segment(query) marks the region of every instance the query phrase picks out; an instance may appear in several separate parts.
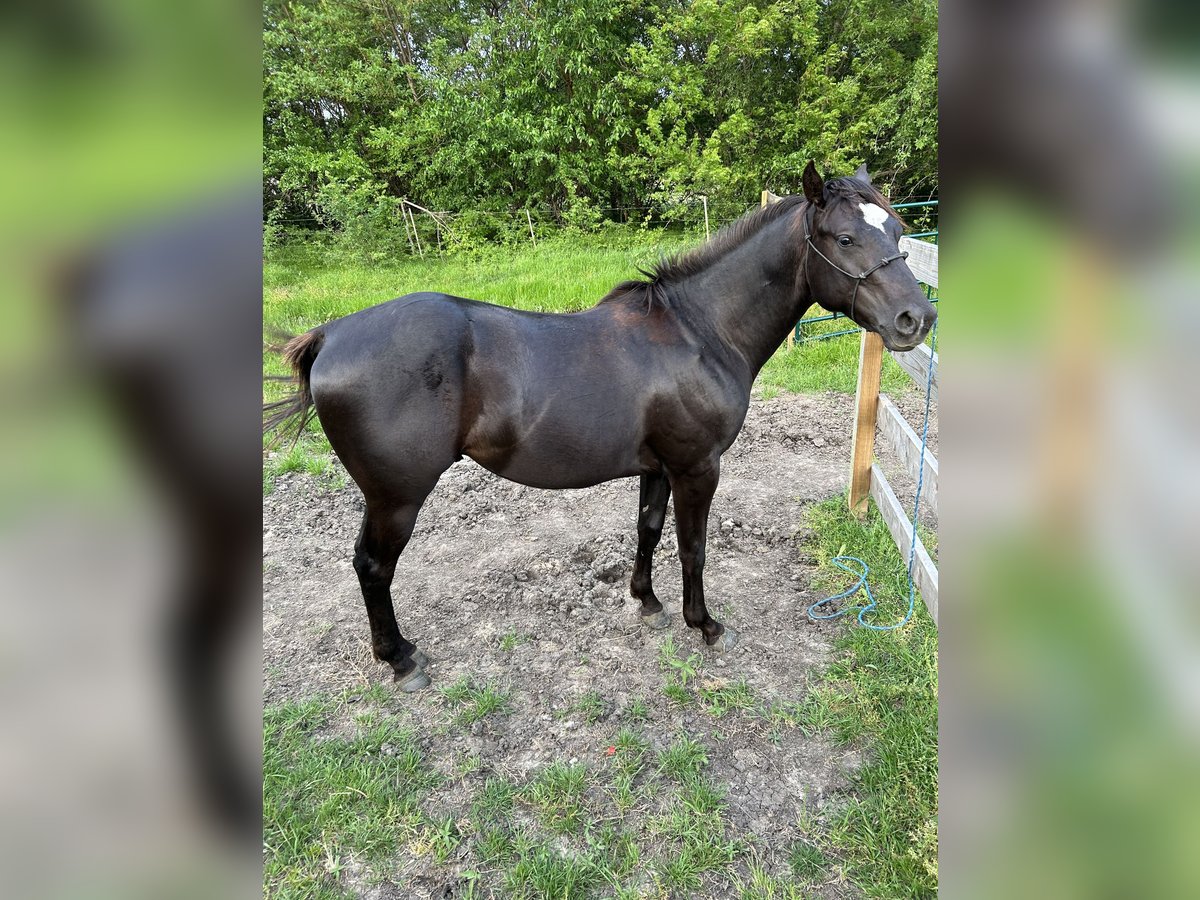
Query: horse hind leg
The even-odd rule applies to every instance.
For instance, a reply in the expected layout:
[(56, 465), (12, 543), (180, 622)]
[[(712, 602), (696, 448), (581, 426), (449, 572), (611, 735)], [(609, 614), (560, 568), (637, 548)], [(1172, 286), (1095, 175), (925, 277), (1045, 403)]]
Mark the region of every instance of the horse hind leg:
[(644, 624), (653, 629), (661, 629), (670, 625), (670, 617), (654, 593), (652, 585), (652, 571), (653, 555), (661, 537), (665, 519), (666, 507), (672, 490), (666, 475), (641, 475), (638, 523), (638, 546), (630, 588), (631, 595), (641, 601), (640, 615)]
[(427, 687), (431, 682), (424, 670), (427, 659), (423, 653), (399, 632), (390, 589), (399, 557), (410, 539), (424, 497), (420, 501), (382, 506), (369, 503), (355, 547), (354, 566), (359, 579), (372, 635), (372, 647), (375, 658), (390, 665), (394, 673), (394, 679), (406, 693)]

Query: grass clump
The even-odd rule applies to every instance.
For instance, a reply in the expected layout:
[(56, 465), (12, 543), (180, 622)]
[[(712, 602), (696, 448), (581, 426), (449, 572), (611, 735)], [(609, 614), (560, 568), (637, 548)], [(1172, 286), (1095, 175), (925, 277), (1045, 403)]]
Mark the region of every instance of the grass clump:
[(606, 716), (608, 709), (608, 704), (599, 691), (592, 690), (585, 693), (573, 704), (568, 708), (567, 712), (580, 712), (587, 724), (594, 724)]
[(700, 686), (698, 693), (699, 702), (702, 708), (716, 719), (733, 710), (753, 710), (757, 708), (757, 701), (751, 688), (742, 678), (731, 684), (720, 682), (711, 682)]
[(495, 713), (506, 713), (511, 711), (511, 692), (506, 691), (489, 681), (481, 683), (468, 676), (463, 676), (450, 685), (439, 689), (447, 705), (455, 711), (455, 720), (460, 724), (471, 724)]
[(703, 744), (686, 735), (681, 735), (672, 745), (658, 754), (657, 760), (659, 773), (680, 782), (686, 781), (699, 775), (708, 764), (707, 752)]
[(563, 854), (548, 846), (539, 844), (519, 856), (505, 874), (504, 884), (505, 888), (504, 896), (519, 900), (569, 900), (594, 896), (595, 892), (605, 883), (604, 868), (591, 854), (575, 855)]
[(584, 794), (587, 786), (588, 774), (583, 764), (567, 764), (557, 760), (543, 771), (540, 776), (525, 788), (520, 795), (522, 800), (534, 808), (543, 823), (552, 833), (561, 834), (572, 832), (585, 822)]

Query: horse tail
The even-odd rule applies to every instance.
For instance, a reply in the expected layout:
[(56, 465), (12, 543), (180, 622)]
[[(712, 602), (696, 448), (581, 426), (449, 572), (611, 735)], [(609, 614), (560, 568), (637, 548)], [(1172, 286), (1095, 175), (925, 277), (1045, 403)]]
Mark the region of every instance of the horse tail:
[(292, 369), (292, 376), (266, 376), (271, 380), (285, 380), (295, 384), (296, 390), (290, 396), (263, 405), (263, 434), (282, 428), (286, 432), (294, 427), (293, 445), (315, 413), (314, 403), (310, 383), (310, 375), (313, 364), (324, 342), (325, 336), (323, 328), (319, 327), (294, 337), (282, 336), (281, 343), (276, 343), (269, 348), (281, 354)]

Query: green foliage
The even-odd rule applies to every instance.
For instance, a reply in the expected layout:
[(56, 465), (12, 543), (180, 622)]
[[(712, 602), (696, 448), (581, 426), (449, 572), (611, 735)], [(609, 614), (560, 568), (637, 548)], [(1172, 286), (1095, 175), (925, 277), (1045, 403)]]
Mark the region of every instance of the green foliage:
[[(810, 156), (832, 173), (846, 173), (863, 160), (896, 195), (931, 194), (937, 187), (937, 8), (934, 0), (897, 4), (871, 0), (545, 0), (533, 4), (471, 0), (457, 3), (333, 0), (264, 0), (264, 198), (273, 241), (293, 226), (334, 230), (341, 244), (369, 262), (409, 248), (400, 202), (407, 197), (432, 210), (461, 212), (440, 235), (444, 248), (460, 249), (529, 239), (524, 210), (530, 209), (536, 234), (564, 226), (575, 232), (593, 232), (610, 221), (678, 221), (696, 228), (704, 218), (697, 197), (707, 196), (711, 218), (724, 221), (740, 213), (765, 185), (778, 192), (798, 191), (800, 171)], [(421, 242), (436, 246), (439, 234), (431, 218), (420, 215)]]

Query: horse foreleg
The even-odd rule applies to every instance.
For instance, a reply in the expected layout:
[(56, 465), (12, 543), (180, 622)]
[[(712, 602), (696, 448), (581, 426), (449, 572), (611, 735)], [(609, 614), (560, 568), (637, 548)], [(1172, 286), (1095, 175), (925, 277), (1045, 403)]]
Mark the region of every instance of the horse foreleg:
[(429, 685), (431, 681), (422, 668), (426, 660), (423, 653), (401, 635), (396, 621), (390, 588), (398, 559), (411, 537), (420, 507), (420, 502), (379, 510), (368, 506), (355, 548), (354, 567), (358, 575), (372, 634), (372, 649), (376, 659), (388, 663), (393, 668), (395, 680), (405, 692), (418, 690)]
[(674, 491), (676, 524), (683, 581), (683, 614), (688, 627), (702, 630), (706, 644), (722, 651), (730, 649), (736, 644), (737, 634), (709, 616), (705, 603), (703, 581), (703, 572), (705, 560), (707, 522), (712, 499), (719, 479), (719, 460), (700, 470), (673, 478), (672, 487)]
[(671, 491), (670, 483), (666, 476), (661, 474), (641, 475), (638, 522), (638, 546), (630, 588), (631, 595), (641, 602), (640, 614), (644, 623), (651, 628), (660, 629), (669, 626), (670, 617), (654, 593), (652, 585), (652, 573), (653, 555), (660, 540), (665, 518), (666, 508)]

